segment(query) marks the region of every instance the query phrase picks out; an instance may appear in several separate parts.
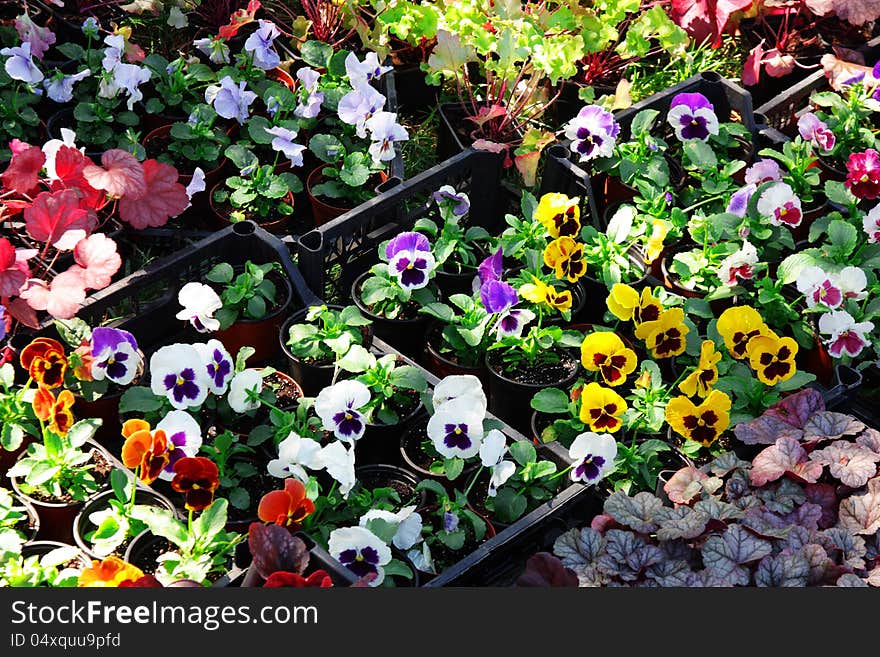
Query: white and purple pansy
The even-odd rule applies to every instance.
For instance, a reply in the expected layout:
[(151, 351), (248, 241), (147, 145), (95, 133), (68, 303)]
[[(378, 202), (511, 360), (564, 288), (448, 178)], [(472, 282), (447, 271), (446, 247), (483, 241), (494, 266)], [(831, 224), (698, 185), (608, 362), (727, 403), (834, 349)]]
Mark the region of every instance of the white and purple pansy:
[(366, 512), (359, 521), (359, 526), (369, 528), (369, 521), (376, 519), (380, 519), (395, 528), (395, 533), (391, 541), (392, 545), (401, 550), (409, 550), (422, 541), (422, 534), (423, 520), (421, 516), (416, 510), (416, 504), (404, 508), (397, 512), (375, 509)]
[(322, 448), (318, 441), (308, 438), (304, 438), (292, 431), (288, 436), (278, 444), (278, 458), (269, 461), (267, 468), (268, 473), (275, 477), (282, 478), (293, 477), (304, 483), (308, 482), (309, 478), (308, 470), (320, 470), (325, 466), (321, 456)]
[(364, 527), (357, 526), (335, 529), (329, 535), (328, 550), (333, 557), (359, 577), (375, 575), (369, 586), (379, 586), (384, 579), (385, 573), (383, 567), (391, 561), (392, 557), (390, 548), (380, 538)]
[(174, 476), (174, 464), (180, 459), (186, 457), (195, 457), (199, 451), (203, 441), (199, 424), (188, 412), (181, 410), (175, 410), (168, 413), (156, 426), (157, 431), (162, 430), (166, 436), (169, 461), (159, 476), (162, 480), (171, 481)]
[(744, 181), (748, 184), (757, 185), (767, 182), (780, 182), (782, 179), (782, 172), (778, 163), (774, 160), (765, 158), (757, 161), (746, 169)]
[(863, 229), (867, 237), (867, 242), (874, 244), (880, 243), (880, 204), (878, 204), (867, 213), (863, 218)]
[(396, 278), (401, 288), (408, 290), (414, 290), (424, 288), (429, 284), (436, 266), (436, 262), (431, 250), (430, 242), (426, 236), (417, 232), (404, 232), (389, 241), (385, 249), (385, 256), (390, 274)]
[(427, 425), (427, 434), (439, 454), (447, 459), (456, 458), (469, 459), (479, 452), (483, 437), (483, 423), (485, 412), (472, 397), (461, 397), (447, 402), (436, 408)]
[(800, 136), (805, 140), (811, 142), (812, 145), (827, 153), (833, 150), (836, 142), (835, 135), (824, 122), (811, 112), (807, 112), (798, 119), (797, 125)]
[(686, 141), (694, 139), (705, 141), (712, 135), (717, 135), (719, 131), (719, 121), (714, 111), (714, 107), (705, 96), (699, 93), (681, 93), (673, 98), (667, 116), (667, 120), (672, 127), (677, 138), (681, 141)]
[(215, 395), (224, 395), (234, 375), (234, 363), (233, 359), (220, 340), (213, 339), (205, 343), (198, 343), (193, 345), (197, 350), (202, 358), (203, 366), (208, 377), (210, 390)]
[(480, 380), (474, 375), (467, 374), (465, 375), (449, 375), (440, 380), (434, 388), (432, 398), (432, 404), (435, 412), (446, 404), (459, 399), (466, 399), (484, 416), (487, 409), (487, 398)]
[(394, 67), (389, 66), (381, 66), (379, 62), (377, 53), (373, 52), (368, 52), (362, 62), (358, 60), (357, 56), (351, 52), (346, 58), (344, 63), (347, 75), (352, 86), (359, 87), (379, 78)]
[(468, 213), (470, 206), (469, 196), (463, 192), (458, 192), (450, 185), (444, 185), (432, 194), (432, 197), (437, 204), (444, 218), (449, 214), (455, 217), (461, 217)]
[(718, 276), (723, 285), (730, 287), (735, 286), (739, 280), (751, 280), (754, 276), (754, 266), (760, 261), (756, 247), (744, 238), (742, 247), (738, 250), (726, 258), (720, 263), (718, 271)]
[(298, 134), (296, 130), (291, 130), (282, 126), (272, 126), (274, 127), (265, 128), (265, 132), (273, 136), (271, 146), (274, 150), (283, 154), (290, 160), (292, 166), (303, 166), (303, 154), (306, 149), (304, 145), (295, 143), (294, 140)]
[(492, 329), (496, 336), (499, 340), (505, 337), (520, 337), (526, 325), (536, 317), (535, 313), (527, 309), (521, 309), (511, 308), (501, 314)]
[(803, 268), (797, 278), (796, 287), (803, 296), (807, 305), (811, 309), (821, 305), (831, 309), (838, 308), (844, 300), (843, 292), (833, 277), (818, 266), (811, 265)]
[(757, 209), (759, 214), (773, 225), (795, 227), (799, 226), (803, 216), (801, 202), (789, 185), (783, 182), (778, 182), (764, 189), (757, 203)]
[(323, 92), (318, 91), (318, 86), (321, 75), (318, 71), (308, 67), (303, 67), (297, 71), (296, 76), (302, 84), (302, 89), (297, 107), (294, 110), (294, 115), (301, 118), (316, 118), (320, 112), (324, 100), (324, 96)]
[(516, 466), (513, 461), (503, 460), (507, 452), (507, 440), (503, 433), (496, 429), (492, 429), (485, 436), (479, 452), (482, 465), (490, 469), (491, 475), (488, 490), (488, 496), (495, 497), (499, 488), (516, 472)]
[[(478, 271), (479, 285), (481, 286), (487, 282), (500, 280), (503, 272), (503, 248), (499, 246), (496, 252), (484, 259), (478, 267)], [(474, 292), (480, 287), (476, 286)]]
[(227, 397), (227, 402), (233, 411), (240, 414), (250, 412), (260, 407), (261, 403), (258, 398), (263, 388), (263, 374), (257, 369), (246, 369), (235, 374), (229, 385), (229, 393)]
[(874, 325), (871, 321), (857, 322), (848, 312), (841, 310), (833, 310), (820, 316), (818, 324), (820, 333), (831, 336), (823, 341), (828, 347), (828, 351), (831, 356), (839, 358), (846, 355), (852, 357), (858, 356), (864, 348), (868, 346), (870, 342), (867, 336), (874, 330)]
[(338, 439), (348, 443), (356, 441), (362, 437), (366, 429), (367, 417), (359, 410), (370, 402), (371, 396), (369, 388), (360, 381), (352, 380), (342, 380), (320, 391), (315, 401), (314, 410), (321, 420), (325, 430), (333, 432)]
[(373, 114), (365, 123), (365, 127), (369, 131), (372, 142), (368, 151), (376, 164), (392, 160), (396, 157), (395, 144), (409, 139), (409, 132), (397, 122), (397, 114), (385, 111), (380, 111)]
[(580, 110), (577, 116), (570, 121), (565, 127), (565, 137), (570, 140), (570, 150), (579, 156), (581, 162), (589, 161), (601, 157), (609, 157), (613, 155), (615, 143), (620, 129), (614, 118), (613, 114), (596, 105), (588, 105)]
[(361, 138), (367, 138), (367, 121), (385, 106), (386, 98), (371, 86), (365, 85), (348, 93), (339, 100), (337, 107), (338, 118), (347, 124), (355, 126), (357, 136)]
[(183, 286), (178, 294), (178, 301), (184, 308), (176, 314), (176, 318), (190, 322), (195, 329), (200, 332), (210, 332), (219, 330), (220, 322), (212, 316), (223, 306), (222, 301), (213, 288), (205, 284), (197, 282), (190, 282)]
[(129, 385), (142, 371), (143, 359), (134, 336), (127, 331), (112, 328), (98, 327), (92, 331), (91, 342), (91, 374), (93, 379), (97, 381), (106, 379), (120, 385)]
[(570, 478), (574, 481), (594, 485), (614, 469), (617, 452), (617, 444), (614, 438), (608, 434), (598, 434), (591, 432), (586, 432), (577, 436), (572, 443), (568, 453), (573, 462), (570, 473)]
[(482, 284), (480, 291), (481, 301), (487, 313), (492, 314), (503, 313), (515, 305), (519, 299), (515, 288), (503, 281), (497, 280), (490, 280)]
[(177, 343), (161, 347), (150, 358), (151, 390), (155, 395), (166, 397), (174, 408), (182, 410), (203, 404), (209, 393), (210, 383), (201, 356), (195, 347), (190, 344)]
[(729, 200), (726, 212), (744, 218), (748, 212), (748, 206), (752, 196), (757, 189), (758, 185), (754, 183), (749, 183), (735, 192)]

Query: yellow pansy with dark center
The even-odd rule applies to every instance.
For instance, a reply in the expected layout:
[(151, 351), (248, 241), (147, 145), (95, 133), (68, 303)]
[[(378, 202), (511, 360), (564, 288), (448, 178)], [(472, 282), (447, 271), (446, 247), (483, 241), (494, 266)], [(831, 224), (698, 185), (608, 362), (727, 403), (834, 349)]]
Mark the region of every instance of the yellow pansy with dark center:
[(638, 325), (635, 332), (636, 337), (644, 341), (646, 346), (655, 358), (667, 358), (683, 353), (686, 347), (686, 339), (689, 329), (684, 323), (684, 311), (680, 308), (671, 308), (662, 312), (657, 320), (645, 322)]
[(771, 333), (758, 312), (750, 306), (736, 306), (727, 309), (719, 316), (716, 326), (718, 332), (722, 337), (729, 353), (736, 359), (746, 358), (748, 345), (753, 338)]
[(750, 364), (758, 379), (763, 383), (771, 386), (791, 378), (796, 372), (795, 357), (798, 351), (798, 344), (793, 338), (785, 337), (781, 338), (772, 333), (768, 335), (763, 335), (752, 338), (748, 344), (748, 355)]
[(723, 356), (715, 348), (714, 342), (707, 340), (702, 342), (700, 358), (696, 368), (680, 383), (679, 388), (683, 393), (691, 397), (695, 396), (706, 397), (714, 384), (718, 381), (719, 375), (717, 365)]
[(626, 380), (627, 376), (634, 371), (637, 365), (637, 358), (635, 353), (624, 344), (622, 340), (616, 333), (609, 331), (597, 331), (586, 336), (581, 345), (581, 360), (583, 367), (589, 371), (599, 372), (607, 385), (616, 386), (623, 384)]
[(561, 193), (547, 193), (542, 196), (535, 211), (534, 218), (544, 226), (551, 238), (557, 238), (563, 236), (577, 236), (580, 230), (580, 218), (579, 197), (570, 198)]
[(544, 263), (549, 267), (553, 268), (556, 276), (560, 280), (564, 279), (574, 283), (581, 278), (587, 271), (586, 263), (583, 258), (583, 246), (570, 237), (564, 236), (554, 240), (547, 245), (543, 255)]
[(729, 427), (731, 400), (727, 394), (713, 389), (701, 404), (695, 405), (691, 400), (684, 396), (675, 397), (667, 405), (665, 412), (666, 419), (673, 431), (686, 438), (706, 446), (710, 445)]
[(580, 420), (593, 432), (616, 432), (622, 427), (621, 417), (627, 409), (626, 401), (616, 392), (597, 383), (594, 382), (584, 386), (580, 398), (581, 405), (579, 415)]
[(633, 322), (637, 325), (648, 322), (657, 321), (663, 311), (662, 305), (659, 299), (652, 294), (650, 288), (645, 287), (642, 291), (637, 304), (633, 311)]
[(632, 321), (634, 313), (639, 304), (639, 293), (634, 289), (628, 285), (621, 283), (616, 283), (612, 287), (608, 295), (606, 302), (609, 311), (621, 321)]

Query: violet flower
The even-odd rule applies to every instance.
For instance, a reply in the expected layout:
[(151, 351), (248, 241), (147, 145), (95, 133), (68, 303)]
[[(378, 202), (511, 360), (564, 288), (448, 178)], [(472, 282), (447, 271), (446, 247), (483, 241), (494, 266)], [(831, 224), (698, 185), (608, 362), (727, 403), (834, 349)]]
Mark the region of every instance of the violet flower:
[(834, 133), (828, 128), (827, 124), (822, 121), (812, 112), (808, 112), (799, 118), (797, 124), (799, 133), (802, 138), (810, 142), (822, 151), (829, 152), (834, 148), (836, 139)]
[(265, 128), (266, 132), (274, 137), (271, 143), (271, 147), (276, 151), (283, 153), (291, 162), (292, 166), (303, 166), (303, 153), (307, 147), (293, 142), (297, 135), (297, 131), (288, 129), (280, 126), (275, 127)]
[(252, 55), (254, 65), (263, 70), (269, 70), (277, 67), (280, 63), (280, 57), (274, 49), (274, 40), (281, 34), (277, 27), (273, 22), (264, 20), (259, 20), (259, 28), (249, 36), (244, 45), (244, 50)]
[(717, 135), (719, 131), (719, 123), (714, 111), (714, 107), (705, 96), (699, 93), (680, 93), (673, 99), (667, 116), (667, 120), (674, 130), (676, 137), (681, 141), (696, 139), (703, 141), (707, 141), (710, 135)]
[(757, 186), (766, 182), (782, 180), (782, 172), (778, 163), (774, 160), (765, 158), (757, 161), (745, 170), (745, 183)]
[(392, 275), (397, 277), (398, 283), (402, 288), (409, 290), (421, 289), (427, 286), (436, 265), (436, 261), (430, 249), (430, 243), (425, 235), (415, 232), (405, 232), (392, 239), (386, 246), (385, 253), (389, 271)]
[(92, 331), (91, 342), (91, 375), (94, 380), (99, 381), (106, 379), (122, 386), (130, 384), (137, 375), (143, 361), (142, 357), (138, 351), (138, 345), (133, 335), (127, 331), (112, 328), (98, 327)]
[(33, 62), (30, 43), (24, 42), (21, 46), (9, 48), (4, 48), (0, 51), (0, 55), (9, 57), (4, 64), (5, 71), (12, 78), (30, 84), (35, 84), (41, 82), (45, 76)]
[(490, 280), (483, 284), (480, 290), (481, 300), (484, 307), (489, 314), (503, 313), (518, 302), (518, 296), (516, 290), (512, 286), (505, 282), (498, 280)]
[(570, 150), (578, 155), (581, 162), (592, 160), (601, 157), (611, 157), (620, 128), (611, 113), (595, 105), (590, 105), (581, 109), (577, 116), (568, 123), (565, 128), (565, 137), (570, 140)]
[(246, 90), (246, 81), (242, 81), (236, 84), (229, 75), (220, 80), (220, 84), (207, 87), (205, 94), (205, 101), (212, 105), (219, 116), (229, 119), (235, 119), (242, 125), (249, 117), (249, 107), (257, 97), (256, 93)]
[(367, 121), (384, 107), (387, 98), (367, 84), (348, 93), (340, 99), (337, 108), (338, 117), (345, 123), (355, 126), (358, 137), (367, 138)]
[(294, 111), (294, 115), (298, 117), (307, 119), (316, 118), (320, 112), (324, 100), (324, 96), (323, 92), (318, 91), (318, 86), (320, 77), (320, 73), (308, 67), (304, 67), (297, 71), (296, 76), (302, 84), (302, 88), (307, 94), (305, 100), (300, 97), (300, 101)]
[(375, 163), (393, 160), (396, 154), (394, 146), (396, 142), (409, 140), (409, 134), (403, 126), (397, 123), (397, 113), (381, 111), (372, 115), (365, 123), (367, 129), (370, 133), (370, 137), (373, 143), (368, 149)]
[(73, 98), (73, 88), (76, 83), (88, 77), (91, 73), (90, 69), (86, 69), (73, 75), (65, 75), (61, 73), (51, 78), (47, 78), (43, 80), (43, 86), (46, 91), (49, 98), (58, 103), (65, 103), (70, 102)]
[(458, 192), (450, 185), (445, 185), (433, 193), (432, 197), (441, 209), (449, 208), (453, 216), (460, 217), (466, 214), (470, 208), (470, 202), (467, 194)]
[(15, 27), (21, 41), (30, 44), (30, 49), (33, 56), (41, 61), (51, 45), (56, 44), (56, 35), (47, 27), (40, 26), (33, 22), (28, 14), (25, 13), (17, 17), (14, 22)]
[(345, 62), (346, 73), (352, 86), (356, 88), (379, 78), (386, 72), (391, 70), (392, 66), (380, 66), (376, 52), (368, 52), (361, 63), (355, 54), (351, 53), (346, 57)]

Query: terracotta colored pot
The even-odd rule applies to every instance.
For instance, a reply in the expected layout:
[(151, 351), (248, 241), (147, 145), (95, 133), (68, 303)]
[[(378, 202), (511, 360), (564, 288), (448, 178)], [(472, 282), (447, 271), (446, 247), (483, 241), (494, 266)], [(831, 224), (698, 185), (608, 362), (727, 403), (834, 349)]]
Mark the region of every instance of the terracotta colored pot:
[[(328, 165), (322, 164), (311, 171), (307, 177), (305, 186), (312, 209), (314, 221), (316, 226), (320, 226), (350, 211), (353, 208), (333, 205), (322, 200), (314, 195), (311, 190), (315, 186), (319, 184), (323, 181), (323, 169)], [(375, 186), (387, 181), (388, 176), (383, 170), (376, 175)], [(369, 185), (370, 181), (366, 184)]]
[[(227, 162), (227, 158), (223, 156), (215, 168), (205, 172), (205, 181), (206, 189), (211, 189), (217, 182), (221, 180), (221, 173)], [(148, 150), (150, 141), (160, 138), (170, 138), (170, 133), (172, 124), (166, 124), (158, 127), (147, 134), (143, 139), (141, 143), (145, 150)], [(208, 207), (208, 202), (202, 198), (203, 194), (194, 196), (193, 206), (198, 207)], [(192, 174), (179, 173), (179, 183), (187, 187), (192, 180)], [(229, 129), (227, 134), (233, 130)]]
[[(215, 191), (225, 184), (225, 180), (220, 180), (211, 188), (208, 197), (214, 223), (220, 230), (233, 224), (215, 203), (214, 198)], [(281, 218), (262, 221), (258, 218), (252, 217), (247, 217), (256, 223), (265, 230), (272, 233), (281, 234), (285, 233), (288, 225), (289, 216), (281, 216)], [(292, 192), (288, 192), (283, 200), (292, 207), (294, 206), (294, 196)]]
[[(693, 248), (693, 245), (687, 244), (675, 247), (665, 252), (662, 256), (660, 264), (661, 268), (663, 284), (666, 289), (676, 294), (685, 298), (697, 298), (701, 299), (705, 297), (707, 293), (701, 291), (687, 288), (683, 286), (678, 282), (678, 278), (669, 268), (674, 257), (678, 253)], [(716, 318), (727, 309), (733, 306), (736, 302), (736, 297), (732, 296), (724, 298), (712, 300), (708, 302)]]
[(280, 83), (284, 85), (292, 91), (295, 90), (297, 80), (288, 73), (288, 72), (281, 68), (276, 67), (276, 68), (268, 70), (266, 73), (267, 78)]

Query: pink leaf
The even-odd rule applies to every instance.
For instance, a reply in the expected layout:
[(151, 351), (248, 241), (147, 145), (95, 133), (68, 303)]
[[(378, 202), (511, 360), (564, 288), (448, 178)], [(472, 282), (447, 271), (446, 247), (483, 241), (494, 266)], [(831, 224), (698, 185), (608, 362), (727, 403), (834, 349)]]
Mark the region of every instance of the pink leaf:
[(796, 65), (794, 57), (790, 55), (781, 53), (775, 48), (765, 52), (764, 65), (768, 75), (775, 78), (779, 78), (789, 74), (793, 71)]
[(811, 388), (806, 388), (787, 396), (772, 405), (765, 411), (764, 415), (776, 417), (797, 429), (803, 429), (808, 420), (815, 413), (825, 411), (825, 403), (821, 393)]
[(776, 444), (765, 449), (753, 459), (753, 466), (750, 472), (751, 483), (755, 486), (761, 486), (788, 474), (801, 481), (808, 483), (815, 483), (821, 475), (823, 468), (820, 464), (809, 461), (807, 454), (796, 439), (784, 437), (778, 439)]
[(3, 188), (22, 194), (29, 194), (37, 188), (39, 179), (38, 175), (45, 162), (45, 155), (39, 147), (24, 144), (25, 147), (14, 152), (9, 165), (2, 175)]
[(841, 501), (839, 509), (839, 524), (850, 533), (872, 535), (880, 528), (880, 478), (874, 478), (868, 482), (868, 491), (863, 495), (853, 495)]
[(45, 281), (31, 278), (21, 295), (34, 310), (45, 310), (56, 319), (69, 319), (74, 316), (84, 302), (86, 297), (84, 281), (78, 267), (75, 266), (69, 270), (57, 275), (49, 286)]
[(697, 468), (692, 466), (687, 466), (676, 472), (663, 487), (663, 488), (670, 500), (677, 505), (688, 504), (700, 495), (703, 489), (702, 482), (710, 478), (708, 475)]
[(759, 83), (760, 77), (760, 73), (762, 66), (762, 60), (764, 52), (763, 47), (763, 40), (751, 50), (744, 64), (741, 79), (744, 86), (753, 86)]
[(121, 266), (122, 262), (115, 242), (103, 234), (99, 233), (90, 236), (77, 244), (74, 250), (74, 257), (76, 261), (82, 268), (81, 275), (85, 284), (86, 288), (98, 290), (108, 286), (111, 282), (113, 276)]
[(179, 174), (173, 166), (150, 159), (142, 163), (146, 185), (146, 194), (141, 198), (123, 197), (119, 204), (119, 217), (137, 229), (162, 226), (173, 216), (180, 214), (189, 205), (189, 198), (183, 185), (178, 182)]
[(698, 44), (710, 40), (713, 47), (717, 47), (721, 42), (721, 34), (725, 31), (730, 17), (734, 12), (752, 7), (752, 0), (672, 0), (672, 18), (691, 35)]
[(880, 16), (880, 0), (833, 0), (834, 10), (838, 19), (842, 20), (854, 25), (862, 25), (868, 22), (877, 20)]
[(76, 243), (94, 230), (97, 220), (94, 214), (81, 207), (77, 194), (71, 190), (62, 190), (53, 193), (43, 192), (38, 195), (31, 206), (25, 210), (24, 215), (27, 232), (32, 238), (41, 242), (50, 243), (60, 250), (72, 250)]
[(141, 198), (146, 192), (146, 185), (144, 168), (134, 155), (120, 149), (112, 149), (103, 153), (101, 160), (103, 167), (95, 165), (88, 165), (83, 170), (84, 177), (92, 187), (106, 191), (108, 195), (120, 198), (124, 197)]
[(811, 460), (823, 466), (829, 466), (830, 474), (851, 488), (859, 488), (865, 485), (867, 481), (877, 474), (877, 463), (880, 459), (880, 455), (864, 447), (840, 439), (823, 449), (811, 452)]
[(19, 298), (5, 303), (7, 312), (15, 319), (30, 328), (39, 329), (39, 321), (35, 312), (24, 299)]

